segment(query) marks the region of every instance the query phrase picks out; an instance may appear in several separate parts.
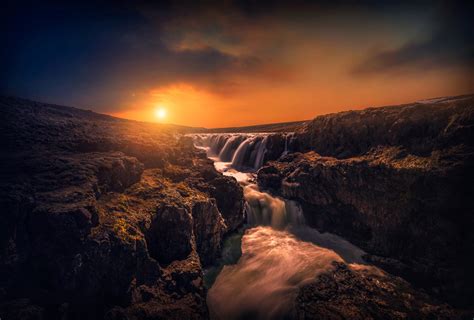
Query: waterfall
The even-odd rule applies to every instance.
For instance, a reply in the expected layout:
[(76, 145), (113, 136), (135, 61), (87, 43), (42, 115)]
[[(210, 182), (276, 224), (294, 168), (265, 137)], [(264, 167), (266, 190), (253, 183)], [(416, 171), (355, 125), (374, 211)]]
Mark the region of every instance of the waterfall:
[[(302, 210), (298, 203), (275, 196), (260, 190), (255, 182), (255, 173), (264, 163), (267, 150), (268, 134), (209, 134), (193, 136), (196, 146), (206, 150), (208, 155), (213, 158), (216, 169), (225, 175), (234, 177), (243, 186), (247, 221), (246, 229), (240, 233), (241, 243), (234, 241), (229, 243), (240, 243), (241, 254), (237, 261), (225, 262), (208, 270), (206, 274), (215, 274), (215, 281), (208, 292), (207, 301), (211, 319), (288, 319), (293, 317), (292, 309), (299, 287), (312, 280), (318, 275), (333, 268), (333, 261), (356, 263), (362, 262), (363, 251), (334, 235), (319, 232), (306, 226)], [(289, 152), (293, 135), (286, 134), (283, 155)]]
[(296, 226), (304, 224), (304, 217), (301, 208), (296, 202), (274, 197), (267, 193), (259, 191), (257, 186), (253, 184), (244, 187), (244, 196), (247, 202), (246, 205), (246, 211), (249, 225), (267, 225), (277, 229), (282, 229), (287, 226), (290, 225)]
[(235, 169), (247, 171), (257, 171), (264, 163), (268, 138), (268, 134), (202, 134), (200, 135), (193, 135), (196, 146), (205, 149), (210, 157), (217, 157), (220, 162), (231, 162), (231, 166)]
[(226, 140), (226, 141), (223, 148), (222, 149), (219, 154), (219, 159), (224, 162), (227, 162), (232, 160), (234, 153), (236, 149), (240, 144), (244, 138), (245, 137), (243, 137), (239, 135), (235, 135), (230, 137)]
[(237, 149), (234, 154), (232, 158), (232, 167), (237, 168), (241, 168), (244, 162), (245, 156), (248, 150), (248, 148), (251, 142), (251, 138), (248, 138), (242, 142)]
[(254, 165), (254, 169), (257, 170), (263, 165), (264, 158), (266, 150), (266, 145), (268, 138), (268, 136), (266, 136), (259, 142), (259, 146), (257, 150), (257, 153)]
[(196, 147), (206, 150), (208, 156), (213, 157), (218, 156), (221, 148), (228, 138), (226, 135), (218, 135), (200, 134), (192, 135), (193, 140)]
[(288, 152), (288, 141), (289, 135), (285, 135), (285, 148), (283, 153), (285, 156)]
[[(208, 150), (209, 155), (217, 155), (218, 161), (215, 162), (216, 169), (227, 175), (235, 177), (242, 185), (244, 189), (244, 196), (246, 200), (246, 209), (247, 221), (249, 225), (254, 226), (261, 225), (270, 226), (276, 229), (282, 229), (289, 225), (299, 226), (304, 224), (304, 219), (302, 211), (300, 207), (296, 202), (282, 199), (271, 195), (265, 192), (260, 191), (255, 183), (250, 183), (255, 177), (255, 173), (263, 164), (265, 156), (267, 150), (268, 134), (207, 134), (194, 136), (194, 140), (196, 144)], [(290, 138), (290, 134), (285, 134), (285, 149), (284, 153), (288, 152), (288, 141)]]
[(289, 133), (285, 134), (285, 141), (284, 150), (281, 156), (287, 155), (290, 151), (289, 150), (289, 144), (293, 141), (294, 137), (294, 133)]

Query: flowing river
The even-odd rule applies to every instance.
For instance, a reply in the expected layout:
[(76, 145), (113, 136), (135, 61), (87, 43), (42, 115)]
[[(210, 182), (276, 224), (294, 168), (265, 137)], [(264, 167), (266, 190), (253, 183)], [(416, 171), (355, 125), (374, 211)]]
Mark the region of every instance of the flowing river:
[(224, 246), (221, 265), (207, 270), (208, 285), (212, 285), (208, 292), (207, 302), (212, 319), (294, 319), (293, 307), (299, 287), (313, 280), (317, 275), (332, 269), (334, 261), (344, 262), (354, 267), (363, 264), (362, 256), (365, 252), (339, 237), (329, 233), (322, 233), (305, 225), (304, 217), (300, 206), (295, 202), (276, 197), (260, 190), (255, 182), (256, 171), (262, 166), (264, 160), (268, 135), (264, 134), (203, 134), (194, 136), (195, 146), (206, 150), (208, 157), (214, 160), (215, 167), (224, 174), (235, 177), (243, 187), (246, 204), (247, 223), (242, 232), (228, 238)]

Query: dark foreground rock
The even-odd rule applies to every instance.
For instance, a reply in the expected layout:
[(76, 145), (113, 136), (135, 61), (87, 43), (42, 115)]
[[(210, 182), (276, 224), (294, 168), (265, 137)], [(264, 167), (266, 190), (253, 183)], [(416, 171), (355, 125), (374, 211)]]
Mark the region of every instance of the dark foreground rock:
[(302, 287), (299, 291), (296, 302), (296, 319), (318, 319), (335, 320), (352, 319), (356, 320), (377, 319), (457, 319), (470, 316), (469, 314), (453, 311), (449, 306), (436, 303), (427, 295), (413, 289), (406, 281), (382, 272), (372, 267), (353, 267), (340, 263), (334, 262), (334, 270), (319, 276), (313, 282)]
[(303, 206), (306, 219), (312, 226), (339, 234), (366, 250), (369, 254), (366, 258), (389, 271), (402, 276), (419, 286), (456, 305), (469, 308), (474, 305), (474, 277), (472, 271), (472, 254), (474, 247), (472, 228), (474, 224), (473, 188), (474, 168), (474, 97), (466, 96), (436, 102), (349, 112), (318, 117), (297, 133), (304, 150), (315, 150), (304, 153), (295, 153), (269, 163), (258, 172), (259, 186), (300, 202)]
[(0, 161), (0, 318), (6, 319), (207, 319), (206, 293), (202, 281), (202, 267), (211, 263), (218, 257), (224, 235), (243, 223), (243, 193), (235, 179), (223, 176), (214, 169), (212, 162), (194, 148), (190, 139), (178, 139), (181, 128), (148, 124), (118, 119), (82, 110), (2, 97), (0, 101), (2, 109), (1, 133), (2, 150)]

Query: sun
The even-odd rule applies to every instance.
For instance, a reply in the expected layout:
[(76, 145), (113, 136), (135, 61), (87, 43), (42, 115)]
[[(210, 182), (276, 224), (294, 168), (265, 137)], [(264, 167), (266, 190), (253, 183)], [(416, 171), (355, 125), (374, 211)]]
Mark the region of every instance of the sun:
[(155, 111), (155, 115), (158, 119), (162, 120), (166, 118), (167, 112), (167, 110), (163, 107), (158, 107)]

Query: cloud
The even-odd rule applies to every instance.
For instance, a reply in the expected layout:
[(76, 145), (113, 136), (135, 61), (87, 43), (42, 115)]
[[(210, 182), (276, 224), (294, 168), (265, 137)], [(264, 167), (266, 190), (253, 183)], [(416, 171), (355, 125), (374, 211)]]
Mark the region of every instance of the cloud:
[[(135, 46), (133, 50), (122, 53), (122, 58), (116, 60), (115, 64), (109, 67), (106, 86), (110, 87), (119, 88), (126, 94), (138, 91), (146, 91), (176, 83), (192, 83), (202, 88), (216, 93), (229, 94), (239, 85), (234, 80), (240, 76), (254, 76), (264, 69), (264, 63), (259, 57), (248, 55), (235, 55), (223, 52), (215, 48), (207, 47), (193, 49), (175, 50), (161, 44), (142, 42), (140, 46)], [(114, 98), (122, 102), (126, 97), (118, 97), (116, 93), (112, 92), (108, 100)]]
[(474, 13), (472, 4), (463, 5), (455, 2), (451, 4), (445, 3), (439, 7), (434, 17), (436, 26), (428, 39), (411, 41), (395, 49), (386, 49), (371, 53), (364, 59), (355, 65), (351, 72), (355, 75), (373, 74), (384, 72), (394, 72), (412, 70), (425, 70), (433, 68), (441, 68), (451, 66), (472, 68), (474, 61), (474, 33), (471, 22), (472, 16)]
[[(290, 2), (233, 1), (181, 3), (173, 1), (95, 2), (59, 5), (46, 0), (40, 4), (25, 6), (13, 3), (5, 11), (6, 33), (1, 36), (3, 46), (0, 59), (0, 92), (61, 104), (69, 104), (105, 112), (121, 112), (133, 106), (139, 108), (152, 90), (162, 91), (180, 84), (189, 85), (194, 90), (181, 90), (192, 97), (202, 91), (200, 101), (213, 101), (216, 108), (225, 104), (235, 110), (245, 110), (283, 105), (281, 112), (304, 112), (292, 106), (314, 107), (364, 102), (362, 95), (373, 97), (372, 91), (380, 91), (382, 96), (384, 86), (415, 91), (414, 79), (426, 79), (424, 70), (429, 67), (440, 70), (448, 65), (468, 63), (472, 32), (469, 27), (470, 15), (438, 8), (439, 16), (428, 22), (433, 5), (386, 5), (379, 1), (366, 1), (354, 3), (298, 0)], [(391, 84), (372, 77), (365, 82), (354, 76), (405, 70), (414, 69)], [(463, 79), (457, 81), (460, 72), (449, 76), (444, 75), (431, 88), (461, 88)], [(384, 50), (367, 53), (367, 49), (376, 46)], [(272, 112), (263, 112), (267, 118)]]
[(159, 15), (146, 15), (133, 4), (119, 5), (110, 7), (88, 4), (80, 5), (72, 4), (61, 6), (46, 3), (38, 9), (14, 7), (10, 8), (11, 17), (6, 21), (9, 32), (2, 51), (0, 88), (1, 92), (63, 103), (73, 103), (79, 106), (90, 106), (105, 110), (121, 108), (132, 92), (143, 91), (180, 82), (191, 82), (215, 92), (229, 92), (237, 86), (236, 77), (248, 75), (258, 76), (264, 65), (263, 59), (251, 54), (226, 52), (216, 46), (206, 45), (188, 48), (177, 48), (165, 41), (165, 26), (181, 15), (171, 9), (156, 5), (152, 7)]

